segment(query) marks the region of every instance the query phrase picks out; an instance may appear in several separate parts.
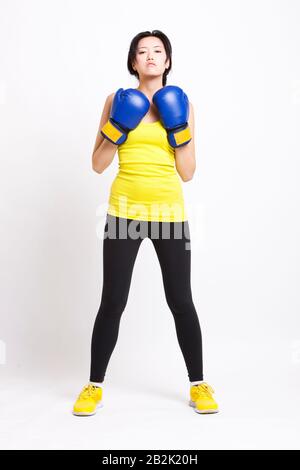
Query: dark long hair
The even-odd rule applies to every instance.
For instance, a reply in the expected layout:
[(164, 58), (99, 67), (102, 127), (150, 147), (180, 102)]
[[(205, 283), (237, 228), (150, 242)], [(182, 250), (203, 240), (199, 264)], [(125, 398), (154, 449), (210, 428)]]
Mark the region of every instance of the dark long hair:
[(133, 69), (132, 64), (136, 57), (137, 48), (139, 40), (145, 37), (152, 36), (158, 37), (162, 41), (164, 45), (167, 57), (166, 62), (169, 58), (169, 66), (163, 74), (163, 81), (162, 85), (165, 86), (167, 81), (167, 77), (172, 67), (172, 49), (170, 41), (164, 33), (159, 30), (153, 30), (152, 32), (146, 31), (139, 33), (132, 39), (129, 50), (127, 63), (127, 67), (130, 74), (136, 76), (139, 80), (139, 76), (137, 71)]

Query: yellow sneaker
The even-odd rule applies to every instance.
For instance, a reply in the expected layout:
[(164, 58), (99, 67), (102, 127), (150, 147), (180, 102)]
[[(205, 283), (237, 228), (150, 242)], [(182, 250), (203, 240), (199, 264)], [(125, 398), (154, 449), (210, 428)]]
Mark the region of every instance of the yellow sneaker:
[(190, 398), (189, 405), (195, 408), (195, 412), (205, 414), (208, 413), (218, 413), (218, 406), (212, 395), (214, 392), (213, 388), (205, 382), (201, 383), (196, 385), (191, 385), (190, 390)]
[(103, 391), (101, 387), (97, 387), (91, 384), (86, 384), (83, 388), (78, 397), (73, 407), (72, 414), (79, 416), (87, 416), (96, 414), (96, 409), (103, 406), (102, 401), (102, 397)]

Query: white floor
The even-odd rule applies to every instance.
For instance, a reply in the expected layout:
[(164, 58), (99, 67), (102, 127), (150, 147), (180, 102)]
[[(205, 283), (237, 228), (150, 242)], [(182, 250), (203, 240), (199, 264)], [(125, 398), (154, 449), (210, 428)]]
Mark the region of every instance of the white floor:
[(300, 437), (300, 400), (299, 387), (294, 383), (295, 375), (287, 373), (279, 379), (274, 378), (274, 387), (270, 386), (263, 377), (256, 377), (248, 381), (235, 374), (209, 381), (216, 391), (215, 396), (220, 408), (219, 414), (199, 415), (188, 405), (189, 387), (186, 382), (162, 384), (157, 382), (138, 383), (127, 385), (123, 383), (115, 384), (107, 382), (104, 389), (103, 408), (99, 409), (96, 415), (89, 417), (77, 417), (72, 415), (71, 411), (73, 403), (83, 384), (78, 380), (68, 380), (54, 374), (46, 379), (42, 377), (10, 377), (7, 372), (3, 372), (1, 390), (0, 449), (157, 449), (299, 449)]

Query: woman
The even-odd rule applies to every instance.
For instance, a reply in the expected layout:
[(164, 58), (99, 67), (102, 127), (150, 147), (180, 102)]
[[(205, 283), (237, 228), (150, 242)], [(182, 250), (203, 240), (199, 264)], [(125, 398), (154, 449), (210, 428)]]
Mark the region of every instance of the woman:
[(106, 98), (93, 153), (93, 169), (101, 174), (112, 161), (118, 148), (119, 171), (111, 187), (103, 244), (103, 287), (100, 307), (95, 322), (92, 337), (90, 379), (78, 396), (73, 408), (73, 413), (78, 416), (95, 414), (96, 408), (102, 406), (103, 385), (106, 369), (117, 340), (121, 316), (126, 306), (134, 264), (142, 240), (148, 236), (153, 243), (160, 263), (167, 303), (173, 315), (179, 344), (187, 367), (190, 384), (190, 405), (199, 413), (214, 413), (218, 411), (218, 406), (212, 395), (214, 391), (210, 385), (203, 380), (201, 328), (192, 298), (190, 279), (191, 256), (189, 240), (189, 228), (179, 175), (183, 181), (191, 180), (195, 169), (194, 126), (193, 107), (182, 90), (175, 86), (166, 86), (167, 77), (172, 65), (172, 51), (169, 39), (160, 30), (139, 33), (131, 42), (128, 58), (128, 71), (139, 79), (139, 88), (126, 90), (120, 89)]

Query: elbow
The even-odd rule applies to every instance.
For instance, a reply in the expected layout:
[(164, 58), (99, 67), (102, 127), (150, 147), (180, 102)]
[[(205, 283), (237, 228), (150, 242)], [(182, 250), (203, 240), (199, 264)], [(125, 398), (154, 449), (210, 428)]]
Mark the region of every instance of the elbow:
[(191, 168), (184, 168), (184, 169), (177, 166), (176, 167), (177, 171), (182, 180), (182, 181), (187, 182), (191, 180), (192, 180), (194, 174), (196, 169), (195, 165)]
[(190, 174), (184, 175), (181, 175), (181, 177), (184, 182), (188, 182), (188, 181), (192, 180), (193, 176), (194, 173)]
[(183, 182), (187, 182), (191, 180), (192, 178), (192, 176), (188, 177), (182, 177)]
[(94, 171), (99, 174), (101, 174), (103, 171), (104, 170), (99, 168), (93, 163), (92, 162), (92, 167), (93, 171)]
[(101, 174), (103, 171), (103, 169), (100, 169), (96, 164), (96, 162), (94, 158), (94, 154), (92, 157), (92, 167), (93, 171), (94, 171), (99, 174)]
[(102, 170), (101, 170), (93, 166), (92, 168), (93, 170), (94, 171), (99, 174), (100, 174), (104, 171)]

